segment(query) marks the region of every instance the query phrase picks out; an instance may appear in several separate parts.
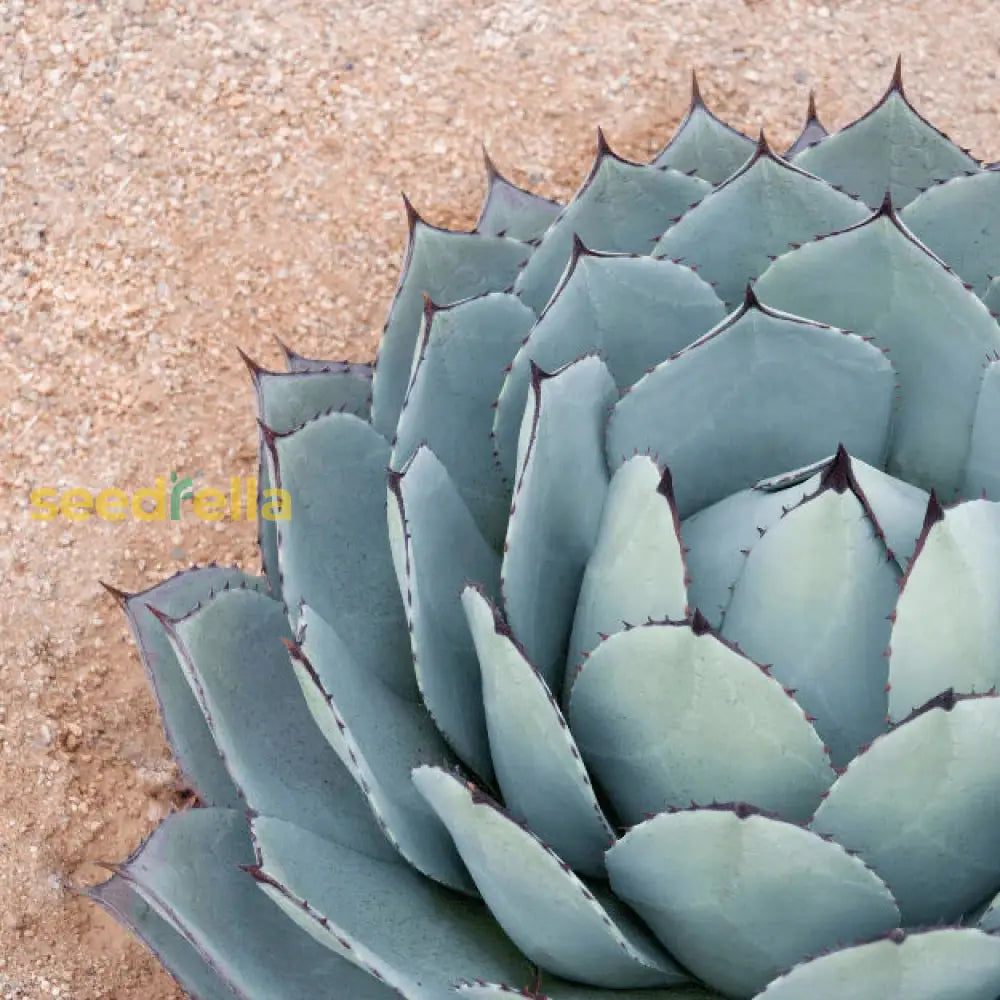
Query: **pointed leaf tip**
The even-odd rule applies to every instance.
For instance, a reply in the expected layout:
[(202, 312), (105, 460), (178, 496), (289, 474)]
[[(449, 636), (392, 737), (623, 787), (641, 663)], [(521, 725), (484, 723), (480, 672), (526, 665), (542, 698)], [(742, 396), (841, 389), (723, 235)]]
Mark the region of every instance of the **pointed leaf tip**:
[(664, 467), (657, 488), (657, 492), (665, 498), (672, 507), (676, 506), (673, 487), (672, 475), (668, 467)]
[(838, 493), (843, 493), (849, 489), (857, 492), (858, 486), (854, 477), (849, 454), (845, 446), (839, 443), (834, 458), (827, 467), (821, 480), (821, 489), (831, 489)]
[(888, 90), (889, 93), (898, 93), (902, 96), (905, 96), (904, 92), (902, 74), (902, 54), (899, 53), (894, 68), (893, 75)]
[(944, 510), (937, 497), (936, 492), (932, 489), (930, 493), (923, 523), (921, 534), (922, 537), (926, 535), (934, 524), (944, 519), (945, 514)]
[(418, 224), (424, 221), (417, 210), (405, 192), (401, 192), (401, 198), (402, 198), (406, 215), (408, 229), (411, 237)]
[(819, 123), (819, 119), (816, 104), (815, 91), (810, 88), (808, 99), (806, 119), (806, 124)]
[(113, 597), (122, 609), (125, 609), (127, 602), (132, 595), (104, 581), (99, 580), (98, 582), (111, 597)]
[(748, 282), (746, 286), (743, 307), (744, 311), (755, 309), (761, 309), (762, 307), (756, 293), (752, 282)]
[(690, 625), (692, 632), (696, 635), (701, 635), (713, 633), (712, 625), (702, 613), (700, 609), (696, 608), (691, 618)]
[(487, 181), (488, 185), (492, 185), (497, 179), (501, 179), (502, 175), (496, 166), (484, 141), (481, 145), (481, 150), (485, 169), (487, 176)]
[(249, 371), (254, 381), (257, 381), (260, 375), (267, 371), (239, 347), (236, 347), (237, 352)]
[(691, 110), (700, 107), (705, 107), (705, 103), (701, 91), (696, 71), (692, 68), (691, 75)]

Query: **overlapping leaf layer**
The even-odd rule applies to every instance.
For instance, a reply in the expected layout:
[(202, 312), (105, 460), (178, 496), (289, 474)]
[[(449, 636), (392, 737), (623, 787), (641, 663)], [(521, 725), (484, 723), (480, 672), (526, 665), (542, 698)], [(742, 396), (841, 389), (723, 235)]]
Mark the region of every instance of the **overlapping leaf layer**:
[(695, 95), (681, 129), (650, 165), (617, 157), (601, 135), (592, 171), (565, 208), (516, 187), (488, 163), (490, 190), (474, 232), (444, 232), (410, 212), (410, 246), (375, 368), (289, 356), (288, 374), (252, 366), (262, 430), (260, 482), (290, 491), (291, 519), (261, 522), (262, 577), (216, 567), (194, 569), (123, 601), (163, 712), (165, 728), (200, 807), (174, 815), (92, 896), (144, 939), (193, 998), (255, 1000), (505, 1000), (712, 1000), (995, 1000), (1000, 991), (1000, 414), (999, 176), (957, 147), (909, 105), (898, 73), (873, 110), (830, 136), (811, 110), (801, 137), (785, 155), (728, 127)]

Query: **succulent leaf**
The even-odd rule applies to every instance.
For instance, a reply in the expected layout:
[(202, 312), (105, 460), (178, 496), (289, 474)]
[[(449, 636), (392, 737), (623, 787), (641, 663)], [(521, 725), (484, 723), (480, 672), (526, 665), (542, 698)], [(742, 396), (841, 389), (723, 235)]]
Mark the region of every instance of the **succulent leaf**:
[(881, 202), (886, 191), (890, 190), (895, 204), (902, 208), (933, 183), (980, 170), (980, 164), (918, 114), (903, 92), (900, 68), (898, 62), (893, 80), (883, 96), (869, 112), (836, 133), (799, 153), (795, 158), (796, 165), (859, 197), (874, 208)]
[(603, 428), (606, 410), (617, 394), (610, 373), (597, 356), (587, 356), (550, 376), (534, 366), (531, 397), (525, 412), (519, 439), (516, 479), (501, 574), (501, 584), (508, 621), (528, 656), (553, 692), (560, 689), (576, 603), (587, 560), (595, 543), (609, 478), (603, 455)]
[[(454, 989), (457, 996), (466, 1000), (535, 1000), (607, 1000), (608, 993), (601, 989), (554, 981), (546, 977), (544, 995), (531, 987), (521, 989), (503, 984), (478, 982), (461, 983)], [(614, 991), (614, 1000), (723, 1000), (720, 994), (697, 987), (679, 987), (627, 990)]]
[[(289, 373), (275, 373), (264, 370), (246, 358), (254, 380), (259, 422), (263, 427), (280, 434), (286, 434), (327, 412), (337, 411), (351, 413), (366, 421), (370, 415), (372, 372), (370, 366), (342, 363), (329, 367), (321, 367), (327, 363), (311, 361), (289, 353), (288, 362), (298, 366)], [(264, 571), (274, 594), (281, 594), (281, 585), (276, 522), (257, 513), (258, 537)], [(260, 439), (257, 486), (258, 511), (263, 509), (266, 491), (272, 488), (266, 434), (262, 429)]]
[[(279, 996), (285, 1000), (310, 1000), (333, 990), (354, 1000), (390, 1000), (391, 991), (301, 932), (258, 892), (252, 879), (240, 868), (254, 861), (245, 817), (235, 810), (200, 809), (170, 816), (104, 889), (119, 905), (130, 905), (130, 916), (151, 932), (150, 944), (153, 948), (168, 946), (174, 973), (194, 982), (184, 982), (203, 1000), (237, 996), (242, 1000)], [(195, 956), (201, 959), (204, 970), (196, 965)], [(199, 992), (205, 984), (210, 992)]]
[(996, 275), (991, 278), (983, 295), (983, 302), (987, 309), (994, 318), (1000, 317), (1000, 275)]
[(654, 166), (666, 167), (686, 173), (693, 172), (713, 185), (720, 184), (752, 155), (754, 146), (753, 141), (724, 122), (710, 111), (703, 100), (696, 76), (692, 73), (692, 95), (689, 109), (672, 138), (652, 161)]
[(976, 294), (982, 297), (987, 291), (992, 275), (1000, 273), (1000, 168), (954, 178), (946, 183), (930, 187), (900, 213), (900, 218), (911, 232), (973, 287)]
[(268, 583), (262, 578), (250, 576), (237, 569), (212, 565), (182, 572), (145, 591), (133, 594), (110, 591), (119, 599), (126, 614), (159, 706), (165, 732), (182, 773), (204, 804), (236, 808), (242, 805), (239, 794), (226, 769), (199, 705), (157, 612), (175, 620), (188, 615), (215, 593), (231, 588), (250, 588), (265, 592)]
[(467, 587), (461, 596), (482, 672), (484, 702), (492, 761), (508, 814), (531, 829), (575, 869), (597, 877), (604, 875), (604, 853), (615, 837), (597, 801), (589, 778), (572, 735), (551, 692), (512, 636), (494, 605), (475, 587)]
[(806, 118), (800, 133), (785, 153), (786, 158), (792, 158), (798, 153), (828, 136), (828, 131), (820, 120), (817, 113), (814, 93), (810, 92)]
[(907, 573), (894, 615), (889, 656), (889, 716), (896, 723), (948, 686), (962, 693), (985, 692), (1000, 686), (1000, 529), (1000, 503), (978, 500), (944, 511), (932, 500), (917, 555)]
[(563, 207), (556, 202), (519, 187), (501, 174), (484, 149), (484, 157), (487, 175), (487, 192), (476, 227), (476, 232), (485, 235), (506, 236), (526, 242), (538, 241)]
[(498, 396), (507, 368), (535, 319), (534, 314), (512, 294), (492, 293), (448, 307), (427, 306), (411, 379), (397, 430), (391, 462), (392, 469), (400, 471), (422, 444), (427, 444), (445, 467), (487, 541), (498, 550), (504, 538), (511, 494), (491, 453), (492, 404)]
[(418, 870), (452, 888), (468, 892), (475, 890), (443, 826), (410, 781), (410, 770), (423, 763), (453, 762), (449, 750), (422, 703), (404, 699), (359, 667), (335, 631), (306, 605), (300, 614), (298, 643), (290, 648), (292, 664), (314, 719), (357, 783), (391, 844)]
[(881, 876), (896, 897), (906, 926), (955, 920), (1000, 886), (1000, 858), (995, 848), (995, 836), (1000, 820), (1000, 698), (988, 696), (961, 700), (946, 693), (940, 702), (878, 739), (847, 767), (815, 814), (811, 827), (856, 852)]
[[(638, 912), (665, 946), (698, 978), (731, 997), (750, 998), (784, 969), (824, 949), (888, 931), (898, 925), (899, 913), (891, 894), (879, 877), (843, 848), (793, 824), (722, 807), (661, 814), (634, 827), (608, 853), (607, 862), (612, 889)], [(718, 940), (720, 926), (727, 929), (724, 947)]]
[(385, 471), (390, 459), (389, 445), (368, 423), (348, 413), (333, 413), (321, 417), (288, 434), (269, 435), (269, 455), (273, 481), (294, 499), (289, 519), (277, 521), (282, 594), (294, 628), (301, 602), (307, 602), (336, 630), (358, 661), (404, 696), (414, 695), (416, 688), (403, 607), (396, 585), (386, 522)]
[(498, 807), (460, 779), (435, 768), (423, 767), (414, 771), (413, 780), (450, 830), (459, 850), (494, 917), (523, 954), (546, 971), (583, 983), (613, 989), (681, 983), (688, 979), (649, 937), (637, 922), (617, 912), (611, 915), (553, 851), (507, 816)]
[(494, 426), (495, 448), (502, 467), (513, 478), (519, 428), (530, 391), (532, 361), (545, 371), (554, 371), (588, 353), (599, 353), (620, 388), (627, 388), (663, 358), (681, 350), (723, 319), (725, 310), (712, 288), (688, 267), (647, 257), (595, 253), (578, 244), (570, 265), (555, 294), (517, 352), (498, 399)]
[(598, 151), (590, 173), (571, 201), (547, 230), (531, 258), (518, 277), (515, 289), (520, 298), (537, 313), (547, 304), (572, 256), (575, 241), (580, 240), (589, 248), (605, 252), (648, 253), (653, 243), (670, 225), (672, 220), (701, 199), (711, 189), (707, 181), (673, 170), (629, 162), (614, 154), (599, 134)]
[(481, 582), (491, 597), (496, 598), (501, 560), (483, 538), (444, 467), (430, 449), (422, 445), (403, 471), (389, 475), (389, 532), (399, 588), (406, 607), (415, 670), (420, 692), (430, 716), (459, 757), (484, 780), (490, 780), (492, 773), (480, 675), (473, 643), (458, 596), (470, 579)]
[(612, 478), (604, 505), (596, 545), (587, 563), (576, 608), (564, 686), (566, 700), (577, 670), (603, 637), (621, 630), (627, 625), (665, 619), (681, 620), (688, 615), (685, 560), (669, 471), (661, 470), (650, 457), (638, 454), (621, 466)]
[(1000, 989), (1000, 938), (972, 929), (943, 928), (919, 933), (897, 932), (875, 941), (833, 952), (797, 966), (771, 984), (760, 996), (760, 1000), (840, 1000), (848, 995), (852, 1000), (935, 1000), (941, 996), (952, 1000), (994, 1000)]
[(366, 970), (405, 1000), (447, 1000), (454, 997), (452, 983), (480, 975), (496, 981), (528, 982), (530, 968), (480, 902), (448, 890), (422, 876), (403, 863), (379, 861), (279, 819), (261, 816), (252, 819), (251, 829), (258, 860), (252, 872), (264, 892), (297, 924), (328, 948)]
[(802, 247), (778, 259), (759, 280), (755, 289), (769, 304), (871, 336), (876, 347), (887, 349), (898, 376), (900, 401), (895, 413), (887, 472), (951, 499), (960, 483), (984, 360), (1000, 348), (1000, 328), (973, 294), (903, 227), (889, 202), (862, 225)]
[(891, 632), (889, 618), (897, 599), (900, 571), (888, 554), (881, 530), (853, 473), (850, 460), (842, 449), (823, 473), (820, 487), (782, 518), (751, 548), (725, 616), (722, 636), (737, 643), (748, 656), (770, 665), (772, 676), (795, 693), (796, 700), (815, 720), (816, 731), (827, 745), (833, 766), (842, 767), (886, 728), (888, 664), (883, 654)]
[(965, 467), (961, 493), (967, 497), (982, 496), (1000, 500), (1000, 436), (995, 432), (1000, 423), (1000, 359), (989, 362), (983, 372), (973, 420), (971, 441)]
[(646, 625), (613, 635), (591, 654), (573, 686), (568, 713), (570, 725), (586, 765), (624, 823), (633, 824), (662, 809), (716, 801), (743, 801), (799, 822), (809, 818), (835, 777), (821, 741), (800, 707), (762, 668), (708, 632), (707, 624), (699, 614), (691, 623)]
[(363, 798), (351, 778), (311, 720), (290, 667), (283, 640), (291, 638), (281, 604), (256, 591), (236, 589), (217, 594), (188, 616), (177, 620), (161, 618), (232, 779), (250, 808), (263, 812), (296, 816), (301, 824), (324, 836), (344, 838), (385, 854), (387, 848)]
[(771, 150), (762, 132), (759, 143), (749, 161), (735, 174), (709, 194), (665, 233), (654, 248), (654, 257), (675, 259), (697, 270), (700, 276), (712, 284), (730, 310), (741, 304), (747, 284), (764, 272), (774, 257), (787, 251), (790, 245), (809, 242), (818, 237), (860, 222), (868, 215), (865, 205), (782, 159)]
[(512, 286), (520, 269), (531, 255), (531, 246), (514, 239), (473, 232), (448, 231), (428, 224), (421, 219), (407, 202), (410, 231), (402, 272), (378, 351), (373, 388), (372, 423), (381, 434), (391, 439), (397, 424), (408, 384), (426, 296), (436, 303), (447, 304), (493, 291), (501, 291)]
[(840, 442), (868, 463), (881, 464), (888, 438), (894, 378), (893, 367), (880, 351), (854, 335), (766, 308), (749, 290), (745, 304), (715, 329), (641, 379), (615, 406), (608, 423), (607, 452), (613, 470), (635, 451), (652, 453), (672, 471), (679, 515), (683, 518), (767, 475), (806, 464), (832, 453)]

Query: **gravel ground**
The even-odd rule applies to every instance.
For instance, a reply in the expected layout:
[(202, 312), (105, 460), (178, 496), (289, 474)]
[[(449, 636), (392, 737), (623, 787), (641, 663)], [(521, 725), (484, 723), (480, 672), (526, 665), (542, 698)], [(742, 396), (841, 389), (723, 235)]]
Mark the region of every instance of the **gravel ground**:
[(864, 111), (887, 84), (897, 51), (904, 55), (908, 93), (921, 110), (980, 157), (1000, 158), (1000, 23), (994, 1), (794, 0), (507, 0), (503, 2), (247, 0), (0, 0), (0, 486), (0, 777), (0, 997), (161, 1000), (181, 995), (138, 945), (70, 889), (101, 877), (93, 861), (121, 859), (182, 798), (142, 674), (117, 608), (96, 582), (101, 578), (133, 591), (197, 560), (258, 565), (247, 523), (31, 521), (27, 495), (37, 487), (135, 490), (175, 471), (213, 485), (253, 473), (255, 441), (251, 390), (234, 347), (277, 365), (276, 334), (306, 354), (368, 359), (392, 291), (405, 236), (402, 188), (431, 222), (470, 226), (482, 193), (481, 141), (506, 173), (551, 197), (568, 197), (589, 165), (597, 123), (625, 156), (646, 158), (664, 142), (686, 108), (689, 70), (697, 66), (709, 105), (745, 131), (765, 124), (776, 143), (792, 138), (814, 87), (823, 119), (835, 127)]

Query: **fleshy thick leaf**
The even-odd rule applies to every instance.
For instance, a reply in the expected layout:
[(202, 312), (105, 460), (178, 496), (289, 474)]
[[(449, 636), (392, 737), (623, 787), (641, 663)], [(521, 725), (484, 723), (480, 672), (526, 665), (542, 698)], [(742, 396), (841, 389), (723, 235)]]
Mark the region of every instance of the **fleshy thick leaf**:
[(463, 604), (481, 667), (484, 703), (494, 771), (508, 812), (548, 844), (573, 868), (598, 877), (604, 875), (604, 853), (615, 837), (600, 808), (578, 750), (562, 714), (543, 679), (524, 655), (494, 606), (477, 589), (470, 587), (463, 592)]
[(685, 624), (648, 625), (613, 635), (590, 655), (572, 689), (568, 719), (586, 764), (624, 823), (632, 824), (661, 809), (722, 801), (744, 801), (799, 822), (808, 818), (835, 777), (821, 741), (800, 708), (764, 670), (709, 633), (699, 615), (692, 628)]
[(476, 227), (476, 232), (486, 235), (507, 236), (526, 242), (538, 240), (563, 208), (560, 204), (518, 186), (503, 176), (488, 155), (484, 153), (487, 175), (488, 189)]
[(553, 371), (590, 352), (599, 353), (621, 390), (637, 381), (646, 370), (685, 347), (723, 319), (724, 307), (711, 287), (689, 268), (643, 256), (598, 254), (577, 244), (570, 266), (557, 291), (515, 357), (498, 399), (494, 426), (495, 448), (502, 467), (513, 478), (518, 434), (530, 390), (532, 361), (545, 371)]
[(501, 560), (483, 538), (443, 466), (429, 448), (421, 447), (402, 472), (389, 475), (389, 530), (399, 589), (404, 597), (417, 680), (423, 700), (433, 720), (460, 758), (487, 782), (493, 776), (482, 696), (482, 684), (473, 641), (467, 626), (459, 596), (469, 580), (480, 582), (495, 600)]
[(437, 769), (425, 767), (414, 772), (413, 781), (448, 827), (487, 905), (510, 938), (527, 958), (547, 971), (588, 984), (612, 989), (681, 983), (688, 979), (650, 939), (636, 921), (633, 925), (614, 919), (563, 861), (528, 831), (506, 816), (494, 804), (457, 778)]
[(722, 121), (708, 109), (703, 100), (696, 77), (692, 73), (692, 100), (688, 111), (672, 138), (653, 160), (655, 166), (668, 167), (685, 173), (693, 172), (715, 186), (720, 184), (740, 167), (752, 155), (754, 147), (752, 140)]
[(181, 620), (164, 619), (170, 638), (231, 777), (251, 808), (274, 815), (295, 817), (298, 822), (323, 836), (340, 838), (385, 853), (388, 849), (360, 792), (311, 719), (291, 669), (283, 641), (291, 638), (281, 604), (253, 590), (232, 590), (217, 595)]
[(551, 376), (533, 368), (532, 396), (524, 415), (518, 449), (517, 474), (500, 581), (508, 619), (514, 633), (551, 690), (559, 690), (583, 571), (595, 543), (608, 482), (603, 450), (604, 416), (617, 391), (609, 371), (597, 357), (587, 356)]
[(889, 716), (897, 722), (947, 687), (963, 693), (984, 692), (1000, 686), (1000, 531), (1000, 503), (979, 500), (963, 503), (945, 512), (935, 502), (930, 505), (921, 544), (900, 593), (892, 630), (889, 660)]
[(458, 997), (467, 1000), (723, 1000), (720, 994), (695, 986), (629, 990), (615, 991), (610, 997), (606, 990), (562, 982), (545, 977), (544, 993), (539, 993), (532, 987), (519, 988), (503, 984), (476, 982), (459, 984), (454, 991)]
[(983, 296), (987, 290), (992, 276), (1000, 273), (1000, 170), (994, 169), (952, 179), (946, 183), (929, 188), (901, 212), (901, 219), (911, 232), (974, 288), (977, 295)]
[(792, 158), (796, 154), (827, 137), (829, 133), (820, 120), (817, 113), (814, 94), (810, 92), (806, 118), (801, 131), (784, 155), (788, 158)]
[(515, 289), (522, 300), (537, 313), (547, 304), (572, 256), (575, 239), (593, 250), (647, 254), (655, 241), (670, 225), (672, 221), (704, 196), (711, 188), (705, 181), (674, 170), (629, 162), (612, 153), (600, 134), (598, 152), (590, 173), (572, 200), (552, 224), (518, 278)]
[(269, 448), (274, 481), (291, 495), (291, 518), (277, 522), (283, 597), (294, 627), (300, 603), (306, 602), (337, 631), (358, 663), (405, 696), (412, 696), (416, 690), (403, 606), (396, 585), (386, 523), (385, 475), (391, 454), (387, 442), (364, 421), (347, 413), (334, 413), (316, 419), (288, 435), (271, 435)]
[(887, 445), (894, 380), (893, 366), (878, 350), (855, 335), (765, 308), (749, 290), (745, 304), (715, 329), (641, 379), (614, 407), (607, 430), (608, 459), (613, 470), (635, 451), (652, 453), (672, 471), (679, 515), (683, 518), (767, 475), (814, 461), (832, 453), (840, 442), (864, 460), (880, 466)]
[(641, 624), (648, 620), (683, 619), (688, 615), (685, 562), (670, 475), (647, 456), (638, 455), (623, 464), (612, 478), (603, 510), (597, 542), (587, 564), (576, 609), (563, 694), (567, 698), (576, 673), (586, 656), (608, 635), (622, 630), (626, 624)]
[(1000, 360), (994, 360), (987, 365), (983, 372), (974, 414), (970, 446), (966, 461), (961, 493), (967, 497), (985, 496), (991, 499), (1000, 500), (1000, 435), (996, 432), (1000, 424)]
[(795, 157), (796, 165), (859, 197), (874, 208), (881, 202), (887, 190), (891, 191), (893, 201), (899, 206), (904, 206), (935, 182), (979, 170), (979, 164), (915, 111), (903, 92), (899, 64), (889, 88), (876, 105), (863, 116)]
[[(169, 817), (120, 871), (118, 885), (123, 881), (137, 898), (124, 918), (140, 924), (140, 932), (152, 931), (151, 946), (167, 944), (176, 972), (196, 981), (183, 983), (203, 1000), (235, 996), (245, 1000), (279, 996), (291, 1000), (308, 1000), (331, 993), (359, 1000), (390, 1000), (391, 991), (327, 949), (320, 947), (263, 897), (241, 866), (252, 864), (254, 859), (245, 818), (235, 810), (197, 809)], [(212, 969), (221, 986), (212, 986), (211, 992), (200, 992)], [(114, 880), (104, 890), (120, 901), (124, 894)], [(194, 957), (201, 958), (205, 972), (199, 976)]]
[(504, 537), (511, 493), (494, 458), (490, 439), (494, 414), (491, 407), (498, 395), (508, 367), (534, 321), (534, 314), (512, 294), (493, 293), (441, 309), (427, 307), (411, 381), (399, 423), (392, 458), (392, 469), (401, 470), (422, 443), (428, 445), (448, 471), (459, 492), (487, 540), (498, 550)]
[(443, 888), (404, 864), (380, 862), (283, 821), (267, 817), (255, 817), (251, 828), (259, 862), (252, 872), (263, 889), (288, 917), (329, 949), (365, 969), (406, 1000), (453, 1000), (452, 983), (480, 976), (499, 981), (528, 982), (529, 967), (481, 903)]
[(375, 428), (389, 440), (393, 437), (408, 384), (426, 296), (436, 303), (445, 305), (488, 292), (503, 290), (512, 287), (520, 269), (531, 255), (531, 247), (515, 239), (472, 232), (449, 231), (426, 224), (407, 203), (410, 232), (402, 272), (379, 348), (373, 389), (372, 422)]
[(314, 719), (356, 781), (390, 843), (418, 870), (450, 887), (472, 892), (472, 884), (445, 828), (414, 787), (409, 775), (414, 767), (427, 763), (442, 764), (453, 759), (422, 703), (401, 698), (359, 666), (334, 630), (306, 605), (299, 619), (298, 645), (291, 648), (292, 663)]
[(776, 255), (786, 252), (791, 245), (809, 242), (820, 236), (857, 223), (869, 215), (864, 204), (834, 189), (823, 181), (795, 167), (773, 153), (762, 135), (752, 159), (736, 174), (712, 192), (662, 236), (654, 250), (654, 257), (675, 259), (697, 270), (700, 276), (715, 286), (717, 293), (731, 310), (741, 304), (747, 284), (764, 272)]
[[(1000, 348), (1000, 330), (980, 301), (969, 290), (904, 229), (888, 202), (869, 221), (818, 243), (809, 244), (778, 259), (759, 280), (755, 289), (770, 305), (872, 336), (875, 345), (887, 350), (898, 375), (900, 403), (895, 413), (887, 472), (950, 499), (960, 484), (984, 361)], [(842, 398), (853, 406), (853, 393)]]
[(607, 864), (613, 890), (642, 916), (666, 947), (699, 979), (733, 997), (750, 998), (784, 969), (824, 949), (884, 932), (898, 926), (899, 912), (886, 886), (873, 872), (841, 847), (799, 827), (759, 815), (746, 815), (724, 808), (661, 814), (633, 828), (608, 854)]
[[(370, 366), (311, 361), (289, 353), (288, 362), (297, 366), (289, 373), (276, 373), (264, 370), (245, 358), (253, 376), (257, 401), (258, 419), (263, 426), (276, 433), (286, 434), (327, 412), (337, 411), (351, 413), (365, 420), (369, 418), (372, 387), (372, 371)], [(258, 513), (258, 537), (263, 567), (275, 596), (281, 593), (276, 522)], [(267, 491), (272, 487), (266, 439), (266, 433), (261, 433), (257, 489), (258, 512), (263, 510)]]
[(856, 758), (833, 786), (815, 816), (811, 827), (858, 853), (884, 880), (897, 899), (906, 926), (954, 921), (1000, 886), (1000, 856), (996, 849), (996, 832), (1000, 825), (1000, 699), (990, 696), (960, 700), (947, 693), (923, 713), (875, 740), (870, 749)]
[(994, 1000), (1000, 991), (1000, 938), (971, 929), (945, 928), (905, 935), (900, 931), (876, 941), (837, 951), (800, 965), (772, 983), (760, 996), (760, 1000), (870, 1000)]
[(829, 749), (833, 766), (843, 766), (886, 728), (888, 666), (884, 654), (890, 631), (889, 617), (897, 600), (900, 571), (888, 551), (846, 454), (842, 449), (823, 473), (820, 488), (777, 522), (751, 549), (726, 612), (722, 635), (738, 644), (748, 656), (771, 665), (772, 676), (795, 693), (796, 700), (815, 720), (814, 727)]
[(262, 577), (252, 577), (235, 568), (225, 568), (212, 565), (182, 572), (148, 590), (131, 595), (112, 590), (125, 611), (159, 706), (165, 732), (182, 773), (205, 804), (235, 808), (242, 806), (238, 792), (227, 772), (197, 700), (161, 622), (150, 608), (171, 618), (180, 618), (192, 612), (215, 593), (234, 587), (266, 591), (267, 583)]

